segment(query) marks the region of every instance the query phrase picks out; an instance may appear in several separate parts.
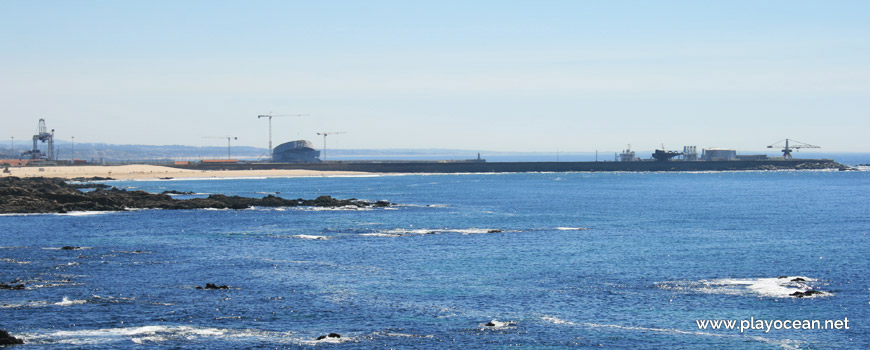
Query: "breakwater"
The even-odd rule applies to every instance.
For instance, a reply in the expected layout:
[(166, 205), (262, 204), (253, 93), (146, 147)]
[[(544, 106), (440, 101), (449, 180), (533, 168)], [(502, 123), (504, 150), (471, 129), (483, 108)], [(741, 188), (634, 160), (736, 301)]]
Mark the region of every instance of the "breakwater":
[(293, 169), (321, 171), (348, 171), (390, 173), (503, 173), (526, 172), (610, 172), (617, 171), (640, 172), (691, 171), (782, 170), (841, 169), (849, 168), (830, 159), (789, 159), (784, 160), (720, 161), (649, 161), (627, 162), (488, 162), (466, 161), (409, 161), (405, 162), (353, 161), (333, 161), (318, 163), (194, 163), (187, 165), (175, 165), (176, 168), (204, 170), (248, 170)]

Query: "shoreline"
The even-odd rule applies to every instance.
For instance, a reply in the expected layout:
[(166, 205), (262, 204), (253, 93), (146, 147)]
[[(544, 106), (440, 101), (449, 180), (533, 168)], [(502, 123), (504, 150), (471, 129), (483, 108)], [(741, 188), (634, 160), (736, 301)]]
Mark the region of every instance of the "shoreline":
[(86, 178), (95, 177), (109, 177), (115, 180), (140, 180), (197, 179), (261, 178), (268, 177), (320, 177), (343, 176), (370, 176), (379, 174), (370, 172), (350, 171), (287, 169), (222, 170), (204, 170), (182, 169), (170, 167), (153, 165), (116, 165), (112, 166), (71, 166), (9, 167), (9, 173), (2, 173), (2, 177), (18, 177), (22, 178), (39, 177), (51, 177), (69, 179), (82, 177)]

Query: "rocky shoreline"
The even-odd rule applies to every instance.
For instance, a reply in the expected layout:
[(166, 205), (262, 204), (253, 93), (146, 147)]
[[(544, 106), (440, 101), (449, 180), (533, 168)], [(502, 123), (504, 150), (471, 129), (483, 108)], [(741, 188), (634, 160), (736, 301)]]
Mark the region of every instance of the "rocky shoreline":
[(176, 199), (166, 194), (156, 194), (143, 191), (128, 191), (112, 187), (108, 189), (100, 188), (87, 192), (80, 191), (73, 185), (66, 183), (64, 179), (54, 178), (28, 178), (6, 177), (0, 179), (0, 214), (29, 213), (63, 213), (75, 211), (123, 211), (133, 209), (246, 209), (252, 207), (294, 207), (301, 206), (324, 207), (386, 207), (392, 204), (385, 201), (370, 202), (354, 199), (336, 199), (329, 196), (321, 196), (315, 199), (287, 199), (271, 195), (261, 198), (254, 198), (216, 194), (210, 195), (206, 198)]

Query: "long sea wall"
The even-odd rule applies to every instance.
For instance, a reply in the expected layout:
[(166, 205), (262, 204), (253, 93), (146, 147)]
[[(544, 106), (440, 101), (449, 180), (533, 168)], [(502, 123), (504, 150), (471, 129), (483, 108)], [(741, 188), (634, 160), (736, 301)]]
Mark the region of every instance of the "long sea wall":
[(350, 161), (346, 162), (336, 161), (303, 164), (283, 163), (195, 163), (173, 166), (178, 168), (204, 170), (216, 170), (220, 169), (235, 170), (297, 169), (319, 171), (348, 171), (390, 173), (498, 173), (521, 172), (607, 172), (618, 171), (641, 172), (686, 171), (726, 171), (749, 170), (799, 170), (822, 169), (845, 169), (849, 168), (830, 159), (791, 159), (786, 160), (718, 161), (649, 161), (627, 162), (484, 162), (462, 161), (410, 161), (406, 162)]

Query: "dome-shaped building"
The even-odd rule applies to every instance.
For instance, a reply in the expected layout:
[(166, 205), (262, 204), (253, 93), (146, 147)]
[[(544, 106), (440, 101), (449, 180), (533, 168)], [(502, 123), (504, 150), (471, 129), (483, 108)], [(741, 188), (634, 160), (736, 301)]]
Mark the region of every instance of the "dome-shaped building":
[(315, 150), (312, 143), (307, 140), (297, 140), (284, 143), (279, 145), (274, 148), (272, 158), (272, 162), (293, 163), (318, 163), (322, 161), (319, 159), (320, 151)]

